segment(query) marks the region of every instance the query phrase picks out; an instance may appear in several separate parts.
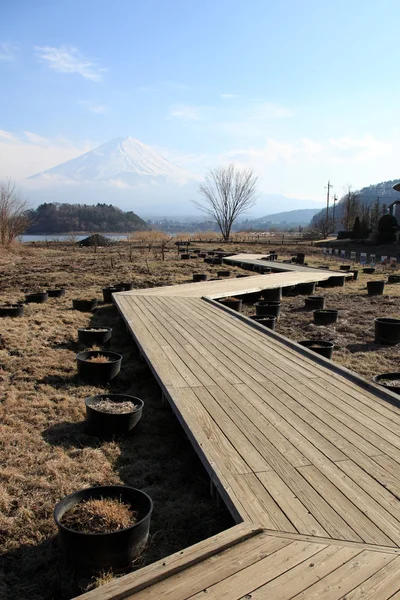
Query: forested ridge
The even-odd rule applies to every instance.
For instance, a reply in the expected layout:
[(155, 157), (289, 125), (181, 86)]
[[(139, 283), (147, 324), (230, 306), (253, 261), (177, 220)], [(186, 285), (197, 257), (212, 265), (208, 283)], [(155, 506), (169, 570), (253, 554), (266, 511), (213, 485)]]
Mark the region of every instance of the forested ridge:
[(59, 203), (45, 203), (32, 210), (27, 211), (30, 224), (25, 233), (30, 234), (49, 234), (79, 232), (100, 232), (105, 233), (109, 232), (122, 233), (148, 229), (147, 223), (132, 211), (125, 212), (113, 205), (101, 204), (94, 205)]

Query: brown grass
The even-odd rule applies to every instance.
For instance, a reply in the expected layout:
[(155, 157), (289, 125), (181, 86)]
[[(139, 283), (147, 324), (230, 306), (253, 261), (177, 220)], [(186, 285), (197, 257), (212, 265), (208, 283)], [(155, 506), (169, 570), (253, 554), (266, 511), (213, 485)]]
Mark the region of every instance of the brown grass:
[(77, 532), (86, 533), (109, 533), (128, 528), (136, 523), (138, 514), (133, 510), (131, 506), (117, 499), (109, 498), (101, 498), (97, 499), (91, 499), (77, 503), (64, 514), (61, 520), (62, 525)]
[(100, 355), (89, 357), (86, 362), (102, 363), (106, 363), (110, 362), (111, 359), (108, 357), (100, 354)]

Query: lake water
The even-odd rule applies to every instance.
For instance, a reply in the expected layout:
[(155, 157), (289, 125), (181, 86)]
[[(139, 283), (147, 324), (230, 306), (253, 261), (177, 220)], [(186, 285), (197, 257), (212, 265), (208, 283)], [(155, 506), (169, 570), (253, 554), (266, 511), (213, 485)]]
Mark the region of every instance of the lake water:
[[(71, 240), (71, 235), (64, 235), (51, 234), (47, 235), (24, 235), (20, 236), (22, 243), (35, 242), (57, 241), (62, 242)], [(126, 239), (128, 234), (101, 234), (108, 238), (112, 238), (118, 240), (122, 240)], [(86, 234), (73, 236), (75, 241), (79, 241), (91, 235), (90, 233)]]

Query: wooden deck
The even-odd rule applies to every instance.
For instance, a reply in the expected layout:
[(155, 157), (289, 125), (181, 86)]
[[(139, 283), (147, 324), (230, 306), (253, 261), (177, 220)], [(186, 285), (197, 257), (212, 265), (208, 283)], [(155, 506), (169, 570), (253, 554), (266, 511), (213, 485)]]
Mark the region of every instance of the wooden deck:
[(297, 273), (315, 273), (316, 270), (326, 273), (327, 271), (330, 275), (351, 276), (353, 275), (351, 273), (340, 271), (332, 271), (325, 269), (319, 269), (316, 267), (307, 266), (268, 260), (269, 259), (262, 260), (263, 256), (269, 256), (267, 253), (266, 255), (260, 254), (243, 253), (232, 256), (226, 257), (223, 259), (223, 263), (239, 266), (243, 264), (263, 266), (270, 268), (274, 271), (283, 271)]
[[(235, 599), (344, 598), (400, 598), (400, 413), (396, 395), (385, 391), (291, 341), (220, 305), (212, 298), (270, 287), (266, 282), (289, 277), (301, 283), (308, 274), (294, 272), (133, 291), (114, 295), (119, 310), (207, 471), (214, 485), (239, 525), (222, 534), (81, 597), (87, 599), (146, 598), (178, 600), (192, 598)], [(321, 270), (321, 277), (333, 275)]]

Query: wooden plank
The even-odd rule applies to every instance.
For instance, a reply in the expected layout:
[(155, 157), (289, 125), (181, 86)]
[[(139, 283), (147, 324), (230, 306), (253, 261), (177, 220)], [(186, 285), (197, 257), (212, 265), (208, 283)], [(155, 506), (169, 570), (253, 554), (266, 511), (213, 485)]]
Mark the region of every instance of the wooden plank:
[[(344, 598), (346, 594), (354, 589), (354, 587), (363, 583), (367, 579), (373, 575), (387, 564), (391, 562), (396, 558), (392, 555), (364, 551), (352, 559), (321, 580), (312, 585), (300, 593), (292, 597), (292, 600), (337, 600), (340, 598)], [(382, 600), (378, 598), (375, 600)]]
[(373, 575), (367, 580), (346, 595), (346, 600), (380, 600), (392, 598), (392, 595), (398, 591), (400, 586), (399, 576), (400, 564), (400, 559), (398, 558), (387, 564)]
[(246, 569), (231, 576), (206, 589), (206, 596), (203, 591), (190, 597), (193, 600), (199, 600), (205, 597), (209, 600), (238, 600), (244, 595), (261, 586), (293, 567), (300, 562), (309, 559), (325, 548), (326, 546), (322, 544), (312, 544), (300, 542), (294, 542), (280, 550), (253, 564)]
[(122, 577), (114, 580), (107, 584), (79, 596), (79, 600), (121, 600), (134, 592), (145, 588), (174, 575), (185, 569), (190, 568), (214, 556), (246, 541), (262, 535), (262, 528), (253, 524), (244, 523), (236, 526), (189, 547), (179, 551), (152, 564)]
[[(375, 543), (389, 546), (393, 545), (393, 538), (397, 539), (400, 532), (398, 520), (393, 523), (389, 515), (385, 515), (383, 509), (381, 513), (373, 509), (375, 508), (372, 498), (366, 503), (362, 490), (347, 480), (340, 480), (334, 477), (334, 465), (328, 465), (323, 473), (314, 466), (301, 467), (298, 469), (314, 489), (323, 496), (334, 510), (343, 515), (346, 521), (352, 529), (358, 533), (362, 540), (368, 543)], [(328, 477), (328, 472), (334, 480), (334, 484)], [(357, 502), (357, 493), (358, 489), (361, 495)], [(372, 520), (374, 516), (379, 526)], [(385, 533), (388, 529), (391, 535)], [(332, 471), (327, 471), (330, 466)], [(397, 526), (397, 536), (395, 530)]]
[[(290, 600), (294, 595), (299, 593), (316, 583), (349, 561), (356, 558), (361, 552), (361, 549), (351, 548), (344, 548), (333, 546), (328, 546), (316, 555), (312, 557), (312, 561), (308, 560), (302, 562), (273, 580), (257, 589), (251, 591), (251, 600), (264, 600), (267, 598), (283, 600)], [(246, 596), (242, 596), (241, 600), (246, 600)]]

